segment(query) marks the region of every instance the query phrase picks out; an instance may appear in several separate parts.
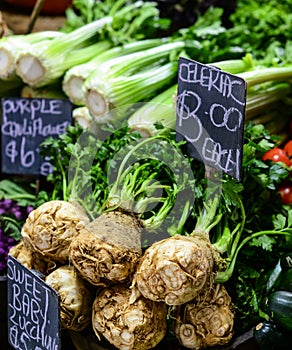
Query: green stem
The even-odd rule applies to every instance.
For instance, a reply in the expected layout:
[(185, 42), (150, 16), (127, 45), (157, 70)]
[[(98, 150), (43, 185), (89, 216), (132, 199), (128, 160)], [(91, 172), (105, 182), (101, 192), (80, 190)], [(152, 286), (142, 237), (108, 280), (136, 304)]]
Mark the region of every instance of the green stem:
[[(249, 236), (244, 239), (233, 253), (230, 257), (229, 263), (225, 271), (221, 271), (217, 273), (215, 280), (218, 283), (224, 283), (228, 281), (232, 275), (233, 273), (237, 257), (239, 253), (239, 252), (244, 245), (252, 239), (253, 239), (262, 235), (284, 235), (291, 236), (292, 234), (290, 227), (289, 229), (285, 229), (280, 231), (270, 230), (264, 231), (260, 231)], [(288, 232), (286, 231), (289, 230)]]
[(8, 216), (0, 215), (0, 219), (1, 223), (9, 222), (13, 224), (18, 228), (20, 229), (21, 227), (19, 223), (19, 221)]
[(205, 206), (200, 214), (194, 229), (190, 236), (193, 236), (199, 234), (203, 234), (208, 235), (210, 231), (214, 226), (218, 224), (222, 217), (222, 215), (215, 215), (218, 206), (219, 200), (218, 196), (215, 196), (211, 201), (211, 205), (207, 206), (207, 204), (205, 204)]
[(153, 142), (153, 140), (160, 138), (162, 137), (158, 135), (151, 138), (143, 140), (142, 141), (137, 143), (126, 155), (121, 163), (121, 164), (118, 171), (117, 178), (114, 185), (116, 189), (117, 188), (118, 188), (120, 184), (120, 182), (123, 176), (125, 165), (126, 167), (126, 164), (135, 151), (141, 147), (142, 146), (148, 143)]
[(291, 84), (287, 82), (281, 83), (274, 83), (270, 86), (265, 86), (255, 91), (248, 92), (247, 96), (246, 105), (246, 118), (249, 119), (261, 112), (266, 113), (267, 107), (274, 103), (279, 101), (283, 101), (284, 97), (289, 95), (291, 92)]
[(246, 218), (245, 209), (241, 199), (239, 198), (238, 197), (238, 201), (241, 212), (241, 219), (242, 219), (240, 223), (239, 229), (232, 244), (230, 254), (232, 257), (238, 245), (243, 231), (245, 226), (246, 220)]
[(27, 194), (18, 195), (14, 194), (7, 194), (6, 196), (5, 194), (5, 199), (10, 199), (16, 201), (23, 199), (35, 200), (35, 195)]
[[(62, 161), (60, 157), (59, 156), (57, 160), (59, 167), (60, 171), (62, 175), (62, 184), (63, 200), (66, 201), (67, 201), (68, 198), (67, 193), (67, 180), (65, 171), (63, 166)], [(54, 196), (53, 197), (54, 199)]]
[(249, 88), (255, 85), (271, 81), (280, 81), (280, 80), (284, 81), (288, 81), (292, 79), (292, 65), (288, 66), (280, 67), (276, 67), (260, 68), (254, 70), (241, 73), (240, 73), (236, 75), (244, 79), (247, 83), (247, 88)]

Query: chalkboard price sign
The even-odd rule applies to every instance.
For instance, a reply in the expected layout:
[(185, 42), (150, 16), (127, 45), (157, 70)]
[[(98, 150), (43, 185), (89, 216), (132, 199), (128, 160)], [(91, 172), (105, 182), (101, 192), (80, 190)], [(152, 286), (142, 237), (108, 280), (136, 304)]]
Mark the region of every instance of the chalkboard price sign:
[(11, 97), (2, 99), (2, 123), (1, 127), (2, 147), (2, 172), (9, 174), (41, 175), (45, 176), (52, 172), (52, 167), (50, 163), (40, 155), (40, 144), (49, 136), (56, 137), (65, 132), (66, 128), (72, 124), (72, 105), (70, 101), (66, 99), (59, 100), (46, 98), (26, 98)]
[(205, 165), (210, 166), (240, 180), (241, 176), (243, 143), (243, 137), (245, 117), (246, 95), (246, 82), (241, 78), (223, 71), (211, 65), (205, 65), (195, 61), (181, 57), (179, 58), (177, 102), (176, 113), (176, 123), (177, 141), (184, 139), (187, 141), (188, 152), (190, 156), (203, 162)]
[(42, 279), (11, 256), (8, 257), (8, 340), (12, 347), (17, 350), (57, 350), (61, 349), (59, 312), (59, 297), (57, 292), (45, 283)]

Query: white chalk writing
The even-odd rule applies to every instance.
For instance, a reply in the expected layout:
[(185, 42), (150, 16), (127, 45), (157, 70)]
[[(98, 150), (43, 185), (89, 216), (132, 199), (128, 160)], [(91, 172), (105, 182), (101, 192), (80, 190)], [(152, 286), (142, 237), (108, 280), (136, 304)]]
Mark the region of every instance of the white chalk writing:
[[(48, 318), (50, 305), (50, 293), (53, 293), (46, 284), (24, 268), (19, 268), (19, 263), (9, 257), (8, 262), (9, 300), (8, 306), (9, 324), (9, 340), (12, 346), (18, 350), (30, 350), (34, 349), (45, 350), (58, 350), (60, 342), (58, 338), (58, 332), (52, 328)], [(53, 316), (57, 318), (56, 323), (58, 331), (58, 312)]]
[(46, 137), (60, 134), (65, 132), (66, 127), (67, 127), (71, 124), (66, 121), (53, 125), (45, 123), (42, 118), (38, 118), (33, 120), (23, 119), (21, 123), (12, 120), (8, 120), (6, 117), (6, 122), (4, 119), (2, 126), (2, 135), (8, 135), (13, 138), (24, 136), (29, 136), (33, 137), (40, 136)]
[(243, 84), (242, 80), (233, 78), (232, 80), (229, 75), (211, 66), (205, 66), (195, 63), (181, 63), (179, 67), (179, 77), (180, 81), (188, 83), (196, 83), (210, 91), (214, 89), (222, 96), (225, 97), (230, 98), (240, 105), (245, 105), (244, 101), (238, 99), (237, 95), (235, 90), (237, 86)]
[(214, 67), (201, 64), (191, 60), (181, 58), (179, 62), (178, 87), (176, 110), (176, 129), (192, 147), (190, 147), (191, 155), (207, 164), (223, 171), (239, 179), (241, 170), (241, 159), (244, 122), (245, 104), (245, 93), (246, 85), (244, 80), (235, 76), (222, 71)]
[[(210, 115), (210, 119), (213, 125), (217, 127), (225, 127), (228, 131), (232, 132), (236, 132), (240, 127), (242, 124), (243, 120), (243, 116), (241, 112), (236, 108), (234, 107), (226, 108), (220, 104), (216, 103), (215, 103), (211, 105), (209, 113)], [(215, 120), (217, 119), (216, 118), (220, 119), (220, 122)]]
[(238, 178), (240, 174), (239, 173), (240, 169), (239, 168), (239, 161), (240, 153), (238, 149), (223, 149), (220, 143), (215, 141), (211, 138), (205, 138), (202, 150), (202, 154), (203, 158), (213, 165), (218, 167), (222, 170), (227, 173), (234, 173), (236, 178)]
[(6, 115), (9, 114), (30, 115), (31, 119), (34, 119), (37, 113), (43, 114), (56, 115), (62, 115), (62, 103), (60, 100), (42, 99), (5, 99), (2, 105), (3, 111), (3, 119), (5, 122)]
[(52, 172), (53, 167), (48, 165), (48, 161), (44, 165), (40, 150), (40, 145), (47, 137), (56, 137), (65, 133), (67, 128), (71, 125), (72, 119), (72, 114), (70, 102), (66, 100), (40, 99), (4, 98), (2, 102), (2, 123), (1, 127), (2, 137), (2, 164), (4, 164), (3, 172), (10, 172), (47, 175)]

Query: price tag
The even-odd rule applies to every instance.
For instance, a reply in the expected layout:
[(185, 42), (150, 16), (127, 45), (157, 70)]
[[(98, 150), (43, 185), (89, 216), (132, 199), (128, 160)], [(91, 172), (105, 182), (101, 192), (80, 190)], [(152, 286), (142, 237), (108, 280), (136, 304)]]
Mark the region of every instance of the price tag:
[(11, 256), (8, 256), (8, 263), (8, 338), (9, 342), (14, 349), (21, 350), (57, 350), (61, 349), (60, 327), (59, 314), (59, 298), (58, 293), (43, 281), (42, 279)]
[(178, 81), (178, 90), (176, 116), (176, 121), (177, 141), (184, 139), (187, 141), (188, 152), (190, 156), (201, 161), (206, 165), (222, 171), (239, 180), (241, 179), (243, 144), (243, 139), (245, 118), (246, 96), (246, 83), (243, 79), (220, 70), (213, 66), (205, 65), (195, 61), (184, 58), (179, 58)]
[(72, 124), (72, 105), (70, 101), (65, 99), (60, 100), (41, 98), (9, 98), (2, 98), (2, 123), (1, 127), (2, 137), (2, 172), (9, 174), (32, 175), (47, 175), (52, 172), (52, 167), (50, 163), (40, 155), (40, 144), (49, 136), (56, 137), (65, 132), (66, 128)]

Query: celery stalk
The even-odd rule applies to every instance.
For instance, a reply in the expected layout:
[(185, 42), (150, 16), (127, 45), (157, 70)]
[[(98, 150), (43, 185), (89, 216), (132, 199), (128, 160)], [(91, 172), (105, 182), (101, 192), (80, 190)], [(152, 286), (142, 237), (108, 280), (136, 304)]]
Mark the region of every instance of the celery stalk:
[(77, 123), (85, 129), (90, 127), (93, 121), (93, 119), (89, 112), (87, 107), (83, 106), (82, 106), (74, 109), (73, 108), (72, 115), (73, 119), (75, 123)]
[(154, 68), (152, 67), (139, 73), (128, 76), (118, 76), (105, 81), (105, 79), (100, 82), (98, 86), (91, 90), (87, 90), (86, 99), (86, 105), (96, 121), (102, 123), (110, 121), (112, 116), (109, 112), (112, 108), (118, 108), (127, 105), (136, 103), (152, 97), (156, 92), (171, 84), (177, 73), (177, 64), (173, 62), (170, 62)]
[(266, 109), (267, 107), (272, 105), (282, 100), (286, 96), (288, 96), (291, 92), (291, 85), (287, 82), (276, 82), (269, 86), (265, 85), (254, 91), (249, 90), (247, 93), (246, 104), (246, 118), (249, 119), (255, 116)]
[[(175, 129), (176, 125), (176, 114), (175, 110), (176, 98), (176, 90), (177, 84), (169, 88), (146, 103), (128, 118), (128, 124), (131, 130), (140, 132), (141, 135), (146, 136), (152, 136), (160, 131), (155, 126), (155, 124), (160, 123), (166, 128)], [(242, 59), (237, 59), (220, 61), (209, 64), (232, 74), (244, 72), (252, 68), (253, 64), (251, 55), (247, 55)]]
[(208, 65), (214, 66), (218, 68), (231, 74), (243, 73), (244, 72), (254, 69), (254, 63), (252, 59), (252, 55), (251, 54), (247, 54), (241, 59), (232, 59), (214, 62), (215, 63), (211, 63)]
[[(63, 75), (66, 70), (70, 68), (70, 66), (89, 60), (99, 53), (108, 48), (108, 44), (106, 41), (102, 41), (95, 44), (89, 44), (89, 39), (93, 39), (103, 27), (112, 22), (112, 17), (105, 17), (83, 26), (67, 34), (65, 34), (60, 38), (56, 38), (46, 45), (36, 44), (29, 47), (27, 51), (20, 54), (16, 63), (16, 70), (18, 74), (26, 84), (36, 87), (40, 87), (52, 82)], [(82, 52), (78, 50), (86, 50)], [(77, 58), (79, 55), (79, 62)]]
[(128, 125), (131, 131), (136, 131), (140, 133), (143, 137), (149, 137), (153, 136), (159, 132), (159, 129), (155, 128), (155, 124), (160, 123), (162, 124), (164, 128), (175, 129), (176, 124), (175, 105), (177, 85), (173, 85), (157, 95), (148, 102), (142, 103), (140, 107), (128, 118)]
[(82, 106), (85, 105), (85, 98), (83, 88), (82, 88), (85, 81), (94, 70), (98, 69), (99, 65), (106, 61), (120, 56), (124, 56), (134, 52), (136, 52), (150, 48), (159, 45), (163, 43), (164, 39), (158, 39), (150, 39), (140, 40), (129, 43), (119, 46), (110, 48), (101, 53), (95, 57), (91, 60), (82, 64), (73, 66), (72, 68), (68, 69), (63, 78), (62, 88), (65, 93), (73, 104)]
[(165, 60), (169, 60), (169, 56), (178, 50), (182, 50), (186, 44), (182, 41), (173, 42), (162, 44), (152, 48), (137, 52), (134, 52), (125, 56), (120, 56), (106, 62), (99, 67), (89, 78), (85, 83), (85, 86), (90, 85), (93, 80), (93, 84), (97, 81), (102, 77), (106, 77), (106, 79), (113, 78), (120, 76), (130, 75), (148, 67), (149, 65), (154, 64), (161, 64), (165, 62)]
[(258, 84), (259, 84), (271, 81), (288, 81), (292, 79), (292, 65), (287, 65), (289, 66), (268, 67), (262, 68), (257, 68), (253, 70), (237, 74), (240, 77), (244, 79), (247, 83), (247, 87), (248, 89)]
[[(149, 21), (154, 24), (155, 18), (159, 13), (154, 3), (148, 6), (142, 1), (136, 1), (132, 3), (125, 0), (116, 0), (109, 9), (108, 14), (84, 25), (66, 34), (59, 40), (54, 40), (48, 45), (43, 46), (39, 45), (34, 46), (20, 56), (17, 62), (17, 74), (29, 85), (40, 87), (49, 83), (49, 78), (55, 79), (65, 72), (70, 66), (68, 60), (73, 67), (73, 56), (71, 59), (72, 52), (99, 41), (108, 40), (113, 44), (118, 44), (122, 42), (127, 42), (133, 39), (137, 32), (143, 37), (139, 24)], [(78, 61), (75, 56), (74, 65), (83, 63), (92, 59), (92, 54)], [(101, 52), (97, 49), (96, 56)]]
[(13, 35), (6, 37), (1, 38), (0, 43), (0, 78), (3, 80), (19, 80), (16, 74), (16, 62), (19, 55), (31, 45), (39, 42), (43, 43), (48, 40), (52, 40), (65, 34), (57, 31), (43, 31), (41, 32), (33, 33), (25, 35)]
[[(162, 88), (164, 86), (151, 76), (151, 72), (157, 72), (165, 80), (164, 74), (167, 70), (170, 80), (166, 81), (171, 84), (174, 72), (177, 73), (177, 63), (165, 64), (170, 60), (170, 56), (176, 54), (184, 48), (185, 43), (181, 41), (177, 41), (160, 45), (156, 47), (137, 52), (127, 55), (118, 57), (105, 62), (95, 71), (88, 77), (83, 85), (86, 105), (93, 116), (98, 118), (106, 113), (111, 109), (129, 103), (135, 103), (145, 98), (149, 98), (158, 85)], [(146, 80), (150, 80), (147, 87), (143, 81), (144, 76)], [(155, 81), (155, 85), (151, 86), (151, 80)], [(144, 95), (139, 91), (144, 89)]]
[(63, 76), (65, 71), (73, 66), (77, 65), (92, 58), (107, 47), (107, 42), (101, 42), (82, 48), (76, 49), (72, 51), (66, 56), (61, 54), (55, 57), (54, 68), (49, 66), (54, 62), (51, 60), (53, 56), (47, 56), (51, 59), (41, 61), (35, 56), (28, 54), (22, 54), (17, 63), (17, 72), (22, 79), (24, 83), (36, 88), (39, 88), (53, 83)]

